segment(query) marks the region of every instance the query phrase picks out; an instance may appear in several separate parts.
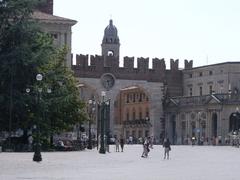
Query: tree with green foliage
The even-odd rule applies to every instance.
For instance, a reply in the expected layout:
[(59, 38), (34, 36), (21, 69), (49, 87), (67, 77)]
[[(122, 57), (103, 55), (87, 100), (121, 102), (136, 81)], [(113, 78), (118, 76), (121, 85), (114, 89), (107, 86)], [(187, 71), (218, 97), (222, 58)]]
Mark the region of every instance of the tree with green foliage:
[[(77, 123), (75, 122), (80, 122), (84, 119), (86, 119), (86, 115), (84, 109), (84, 103), (80, 100), (79, 91), (76, 85), (76, 80), (71, 72), (68, 67), (64, 66), (64, 63), (66, 55), (66, 48), (65, 48), (58, 51), (52, 58), (48, 66), (44, 66), (41, 70), (46, 78), (44, 81), (44, 89), (51, 88), (51, 94), (46, 93), (42, 96), (44, 103), (43, 102), (44, 118), (47, 121), (43, 121), (42, 128), (45, 124), (46, 128), (52, 129), (45, 132), (50, 133), (54, 133), (52, 134), (60, 133), (64, 130), (70, 130)], [(44, 123), (48, 121), (48, 124)]]
[[(84, 119), (83, 108), (83, 104), (79, 98), (79, 92), (76, 86), (76, 81), (71, 70), (64, 66), (64, 62), (66, 55), (66, 49), (58, 50), (54, 47), (50, 36), (40, 31), (37, 23), (31, 17), (34, 8), (39, 1), (37, 0), (0, 0), (0, 78), (0, 126), (0, 130), (10, 131), (14, 131), (19, 128), (26, 130), (32, 128), (38, 119), (38, 115), (42, 114), (41, 123), (41, 130), (46, 137), (53, 133), (61, 132), (70, 128), (75, 124), (80, 122)], [(37, 103), (37, 88), (40, 86), (44, 89), (48, 87), (52, 88), (52, 93), (48, 94), (43, 92), (39, 101)], [(38, 73), (42, 73), (44, 78), (39, 85), (35, 78)], [(26, 93), (26, 87), (32, 90), (30, 93)]]

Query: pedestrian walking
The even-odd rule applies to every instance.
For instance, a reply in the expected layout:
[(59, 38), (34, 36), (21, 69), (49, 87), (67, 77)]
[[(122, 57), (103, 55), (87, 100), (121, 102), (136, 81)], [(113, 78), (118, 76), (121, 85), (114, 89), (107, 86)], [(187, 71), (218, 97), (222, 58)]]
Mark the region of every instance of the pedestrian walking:
[(146, 158), (148, 157), (148, 153), (150, 152), (149, 145), (149, 141), (146, 137), (145, 140), (143, 144), (143, 152), (141, 157)]
[(119, 140), (116, 136), (115, 140), (116, 152), (119, 152), (119, 148), (120, 144)]
[(121, 152), (123, 152), (124, 146), (124, 138), (121, 136), (120, 140)]
[(164, 151), (164, 159), (166, 159), (166, 155), (168, 160), (169, 158), (169, 151), (171, 150), (170, 143), (170, 142), (168, 138), (167, 139), (165, 138), (163, 143)]

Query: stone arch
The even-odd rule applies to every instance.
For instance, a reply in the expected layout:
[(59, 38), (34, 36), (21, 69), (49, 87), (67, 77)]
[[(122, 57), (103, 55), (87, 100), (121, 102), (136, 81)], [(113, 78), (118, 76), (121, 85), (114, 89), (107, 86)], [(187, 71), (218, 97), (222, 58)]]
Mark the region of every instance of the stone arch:
[[(149, 105), (148, 110), (147, 112), (144, 107), (143, 109), (143, 120), (146, 112), (149, 114), (148, 119), (151, 126), (148, 134), (155, 137), (156, 141), (159, 142), (161, 136), (163, 137), (164, 130), (163, 121), (165, 121), (163, 117), (162, 98), (162, 93), (160, 89), (163, 87), (163, 83), (156, 82), (148, 82), (144, 80), (128, 80), (120, 79), (116, 78), (115, 81), (114, 86), (109, 90), (103, 87), (102, 83), (101, 78), (85, 78), (83, 77), (78, 79), (79, 82), (86, 84), (95, 89), (98, 95), (97, 99), (101, 102), (101, 92), (106, 90), (106, 98), (110, 99), (110, 126), (111, 134), (120, 136), (121, 134), (124, 135), (117, 120), (120, 115), (118, 111), (117, 113), (115, 109), (121, 105), (119, 101), (120, 96), (122, 89), (128, 88), (134, 86), (139, 88), (144, 91), (148, 98), (149, 99), (148, 104)], [(121, 117), (122, 120), (125, 117)], [(143, 131), (143, 133), (147, 131)], [(124, 100), (127, 101), (127, 99)]]

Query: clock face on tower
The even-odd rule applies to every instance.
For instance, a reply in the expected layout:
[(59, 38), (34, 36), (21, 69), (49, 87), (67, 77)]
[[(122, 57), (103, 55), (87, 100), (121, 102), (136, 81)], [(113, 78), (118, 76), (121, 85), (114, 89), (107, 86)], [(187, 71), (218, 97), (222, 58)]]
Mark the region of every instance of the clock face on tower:
[(111, 89), (113, 87), (115, 83), (115, 79), (113, 75), (111, 74), (104, 74), (101, 78), (101, 80), (103, 87), (107, 90)]

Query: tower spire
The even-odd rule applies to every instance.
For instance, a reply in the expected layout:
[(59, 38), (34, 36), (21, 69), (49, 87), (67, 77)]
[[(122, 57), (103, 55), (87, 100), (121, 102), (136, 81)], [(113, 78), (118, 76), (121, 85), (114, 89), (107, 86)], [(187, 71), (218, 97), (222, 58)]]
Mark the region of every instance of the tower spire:
[(119, 57), (120, 42), (119, 41), (118, 32), (117, 28), (113, 25), (113, 21), (111, 18), (109, 21), (109, 25), (105, 28), (104, 32), (104, 36), (102, 42), (102, 56), (107, 57), (105, 56), (110, 56)]

